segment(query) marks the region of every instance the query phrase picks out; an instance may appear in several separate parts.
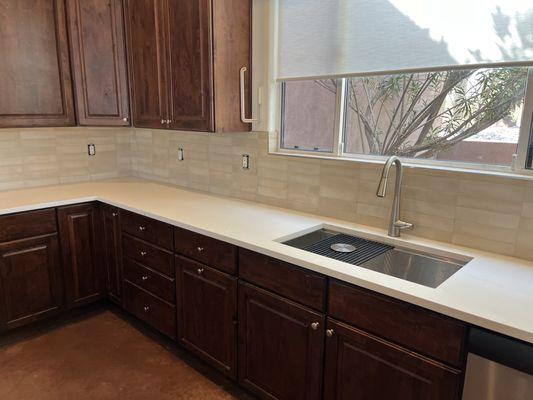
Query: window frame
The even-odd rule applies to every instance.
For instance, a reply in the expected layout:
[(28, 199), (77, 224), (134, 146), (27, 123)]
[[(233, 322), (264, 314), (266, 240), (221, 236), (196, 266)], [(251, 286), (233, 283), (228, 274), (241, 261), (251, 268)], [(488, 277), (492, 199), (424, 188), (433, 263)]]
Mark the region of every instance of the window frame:
[[(533, 176), (533, 66), (529, 66), (527, 84), (516, 156), (515, 160), (508, 166), (470, 163), (457, 161), (433, 160), (400, 157), (401, 161), (408, 166), (435, 169), (466, 171), (471, 171), (483, 173), (505, 173), (517, 175)], [(337, 94), (333, 152), (282, 148), (283, 136), (283, 100), (284, 82), (277, 82), (277, 103), (276, 107), (277, 135), (277, 144), (276, 153), (314, 158), (336, 159), (367, 163), (381, 163), (387, 160), (388, 156), (349, 153), (345, 152), (345, 118), (347, 78), (338, 78), (340, 89)]]

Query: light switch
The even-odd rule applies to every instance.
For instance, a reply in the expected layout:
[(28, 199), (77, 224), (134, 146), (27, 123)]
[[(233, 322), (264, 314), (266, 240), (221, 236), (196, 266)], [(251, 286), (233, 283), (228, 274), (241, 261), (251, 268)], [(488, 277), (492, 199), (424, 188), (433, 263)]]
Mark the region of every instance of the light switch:
[(95, 144), (88, 144), (88, 155), (91, 156), (95, 156), (96, 152), (96, 149)]
[(184, 161), (184, 149), (182, 147), (178, 147), (178, 160), (180, 161)]

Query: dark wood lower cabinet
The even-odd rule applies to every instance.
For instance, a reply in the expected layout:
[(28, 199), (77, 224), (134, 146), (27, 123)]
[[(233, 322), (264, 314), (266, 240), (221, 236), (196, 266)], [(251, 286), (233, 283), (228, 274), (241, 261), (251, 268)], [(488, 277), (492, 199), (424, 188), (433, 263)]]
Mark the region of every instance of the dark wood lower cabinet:
[(0, 245), (0, 330), (10, 329), (27, 324), (34, 321), (48, 317), (61, 311), (63, 307), (63, 284), (57, 233), (9, 242)]
[(120, 210), (106, 205), (102, 205), (101, 212), (102, 212), (103, 234), (103, 250), (104, 254), (103, 261), (105, 266), (107, 293), (110, 299), (120, 305), (122, 301), (122, 285), (123, 273), (121, 239), (120, 216)]
[(97, 204), (93, 203), (82, 204), (58, 208), (58, 216), (63, 264), (67, 289), (66, 294), (67, 306), (70, 308), (90, 303), (105, 297), (105, 285), (103, 263), (101, 255), (100, 234), (99, 212)]
[(324, 316), (304, 307), (246, 283), (239, 282), (239, 382), (246, 388), (266, 399), (312, 400), (321, 398), (321, 390), (324, 337)]
[(181, 343), (187, 348), (214, 366), (230, 377), (236, 377), (237, 287), (237, 279), (231, 276), (199, 263), (177, 255), (176, 260), (176, 284), (178, 319), (178, 336)]
[(460, 399), (462, 376), (461, 372), (417, 354), (365, 332), (333, 320), (328, 320), (326, 346), (325, 381), (325, 400), (379, 400), (383, 399), (406, 400), (449, 400)]

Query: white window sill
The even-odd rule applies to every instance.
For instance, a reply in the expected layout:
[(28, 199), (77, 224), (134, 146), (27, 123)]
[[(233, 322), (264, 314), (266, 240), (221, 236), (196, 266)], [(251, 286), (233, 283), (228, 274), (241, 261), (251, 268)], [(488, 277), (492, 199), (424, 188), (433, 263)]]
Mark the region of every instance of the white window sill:
[[(481, 169), (473, 164), (446, 162), (433, 162), (415, 161), (407, 159), (401, 159), (404, 166), (410, 168), (415, 168), (438, 171), (444, 171), (480, 175), (497, 177), (516, 180), (522, 180), (533, 181), (533, 170), (527, 170), (525, 169), (514, 171), (507, 167), (499, 166), (489, 166), (490, 169)], [(352, 162), (356, 164), (362, 164), (383, 165), (388, 157), (384, 156), (359, 156), (355, 155), (347, 156), (339, 156), (327, 153), (315, 153), (293, 150), (282, 150), (277, 149), (268, 151), (270, 155), (295, 157), (311, 159), (334, 160), (345, 162)]]

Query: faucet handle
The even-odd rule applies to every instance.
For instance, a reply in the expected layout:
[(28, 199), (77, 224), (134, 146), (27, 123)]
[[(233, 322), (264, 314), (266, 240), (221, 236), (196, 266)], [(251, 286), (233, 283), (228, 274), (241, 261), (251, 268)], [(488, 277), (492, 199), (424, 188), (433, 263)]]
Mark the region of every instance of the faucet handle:
[(408, 229), (412, 229), (414, 224), (398, 220), (394, 223), (394, 227), (395, 227), (401, 230)]

